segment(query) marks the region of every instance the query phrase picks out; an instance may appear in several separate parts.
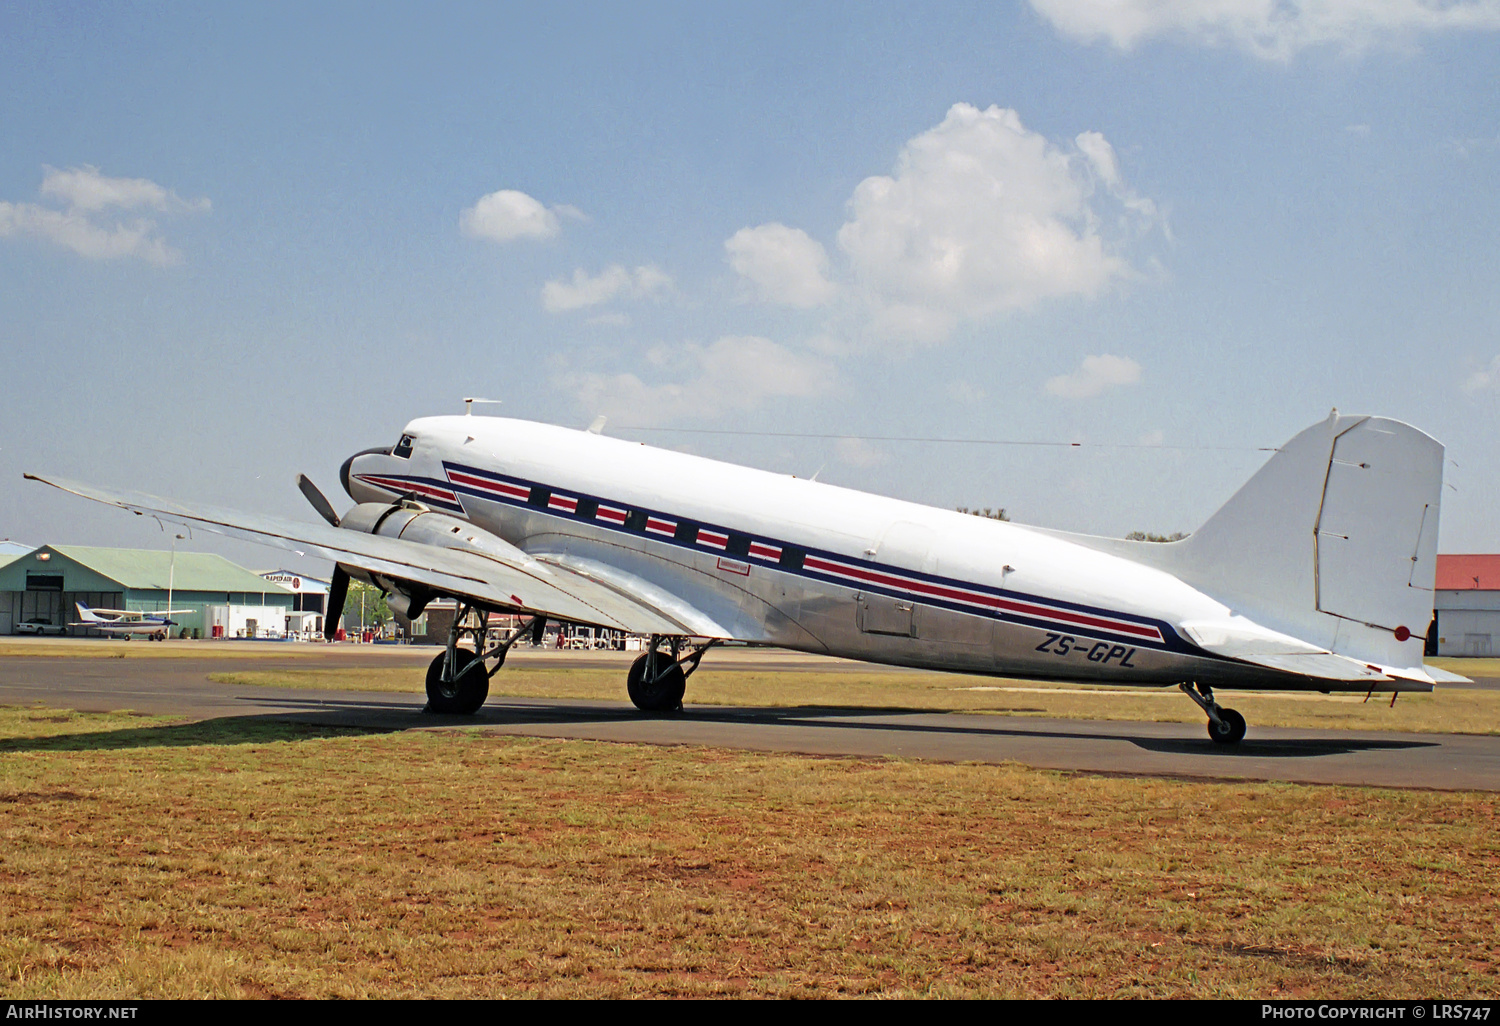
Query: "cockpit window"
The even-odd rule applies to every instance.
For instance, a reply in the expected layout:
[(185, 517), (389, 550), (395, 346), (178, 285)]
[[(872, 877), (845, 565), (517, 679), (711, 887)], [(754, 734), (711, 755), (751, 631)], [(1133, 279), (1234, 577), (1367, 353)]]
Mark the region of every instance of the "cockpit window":
[(410, 458), (413, 447), (413, 440), (411, 436), (403, 434), (400, 440), (391, 452), (391, 455), (402, 458)]

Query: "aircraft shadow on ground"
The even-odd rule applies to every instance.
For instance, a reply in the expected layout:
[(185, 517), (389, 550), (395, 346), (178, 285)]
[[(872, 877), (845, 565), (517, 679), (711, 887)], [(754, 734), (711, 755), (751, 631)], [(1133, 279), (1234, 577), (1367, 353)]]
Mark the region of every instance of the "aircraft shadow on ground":
[[(1323, 738), (1259, 740), (1250, 737), (1235, 746), (1218, 745), (1208, 738), (1156, 738), (1113, 732), (1107, 729), (1088, 731), (1014, 727), (979, 727), (930, 723), (886, 723), (874, 725), (810, 717), (855, 715), (864, 710), (812, 710), (791, 709), (770, 711), (790, 715), (768, 716), (767, 720), (785, 725), (871, 729), (936, 734), (1076, 740), (1122, 741), (1155, 753), (1208, 755), (1230, 758), (1304, 758), (1377, 750), (1398, 750), (1439, 746), (1440, 742), (1347, 738), (1335, 735)], [(1108, 725), (1118, 731), (1120, 721), (1089, 721)]]
[[(947, 714), (924, 709), (817, 706), (778, 707), (692, 706), (682, 712), (653, 719), (733, 725), (747, 724), (859, 731), (873, 730), (931, 735), (1113, 741), (1124, 742), (1157, 754), (1210, 756), (1229, 759), (1255, 758), (1302, 759), (1365, 752), (1441, 747), (1439, 741), (1345, 737), (1336, 732), (1321, 737), (1257, 739), (1252, 735), (1236, 746), (1217, 745), (1200, 731), (1197, 737), (1151, 737), (1122, 731), (1122, 721), (1089, 721), (1097, 730), (1066, 730), (1010, 719), (994, 726), (940, 722)], [(473, 717), (424, 714), (414, 703), (296, 699), (257, 700), (259, 704), (274, 704), (286, 707), (288, 713), (357, 716), (362, 711), (375, 712), (383, 718), (384, 729), (430, 726), (495, 726), (634, 722), (643, 715), (624, 705), (599, 705), (582, 702), (560, 704), (499, 698), (492, 699)], [(903, 721), (894, 717), (923, 716), (923, 722)], [(868, 721), (881, 717), (892, 718), (877, 724)]]
[(289, 720), (284, 714), (226, 717), (181, 724), (25, 738), (0, 739), (0, 753), (62, 751), (96, 751), (210, 745), (239, 745), (390, 733), (400, 727), (341, 725)]

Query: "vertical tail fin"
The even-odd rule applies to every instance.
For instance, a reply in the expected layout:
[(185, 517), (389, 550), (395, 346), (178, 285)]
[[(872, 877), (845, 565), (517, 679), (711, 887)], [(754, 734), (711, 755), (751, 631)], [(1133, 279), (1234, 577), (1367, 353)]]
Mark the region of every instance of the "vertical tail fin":
[(1443, 453), (1442, 444), (1409, 425), (1385, 418), (1342, 416), (1336, 414), (1294, 437), (1199, 530), (1181, 543), (1153, 547), (1149, 560), (1261, 624), (1355, 659), (1392, 667), (1421, 666), (1424, 637), (1432, 616)]

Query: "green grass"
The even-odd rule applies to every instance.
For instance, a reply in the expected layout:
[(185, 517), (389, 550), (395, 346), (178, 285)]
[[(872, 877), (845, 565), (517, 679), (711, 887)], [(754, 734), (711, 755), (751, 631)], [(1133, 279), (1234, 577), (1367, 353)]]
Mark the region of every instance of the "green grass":
[(806, 757), (489, 736), (479, 730), (366, 734), (239, 719), (191, 728), (165, 719), (35, 709), (0, 709), (0, 995), (8, 999), (108, 997), (890, 996), (1089, 997), (1493, 997), (1500, 974), (1500, 939), (1495, 920), (1500, 847), (1495, 795), (1353, 788), (1116, 779), (993, 766)]

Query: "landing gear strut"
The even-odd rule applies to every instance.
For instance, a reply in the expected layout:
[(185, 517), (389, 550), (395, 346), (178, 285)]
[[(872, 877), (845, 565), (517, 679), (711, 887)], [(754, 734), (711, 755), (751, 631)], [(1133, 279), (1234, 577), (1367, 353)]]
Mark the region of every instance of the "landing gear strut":
[[(487, 697), (490, 678), (501, 668), (510, 647), (527, 634), (537, 633), (545, 624), (543, 617), (534, 617), (513, 630), (499, 643), (486, 649), (488, 611), (470, 604), (461, 604), (458, 609), (444, 651), (434, 658), (426, 674), (427, 712), (445, 714), (470, 715), (478, 710)], [(471, 640), (472, 648), (460, 647), (460, 641)], [(486, 666), (493, 659), (494, 666)]]
[(627, 690), (632, 703), (642, 712), (674, 712), (680, 709), (685, 691), (686, 678), (695, 671), (703, 655), (718, 642), (713, 641), (690, 648), (686, 655), (682, 655), (683, 639), (675, 637), (667, 640), (668, 649), (662, 649), (663, 638), (652, 635), (647, 652), (632, 663), (627, 678)]
[(1202, 684), (1180, 684), (1179, 688), (1191, 699), (1202, 708), (1209, 718), (1208, 731), (1210, 738), (1216, 743), (1230, 745), (1239, 743), (1245, 736), (1247, 725), (1243, 716), (1235, 710), (1221, 707), (1214, 699), (1211, 688)]

